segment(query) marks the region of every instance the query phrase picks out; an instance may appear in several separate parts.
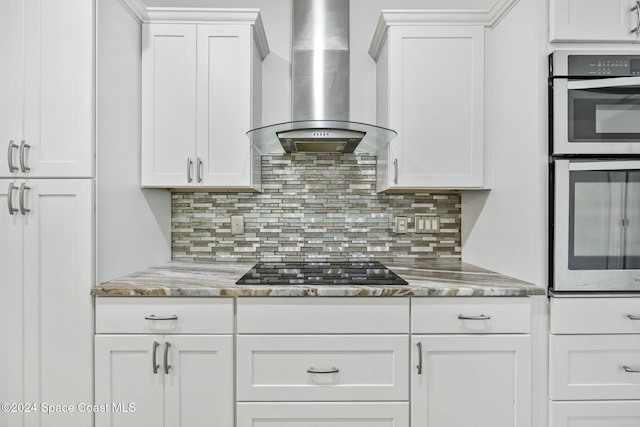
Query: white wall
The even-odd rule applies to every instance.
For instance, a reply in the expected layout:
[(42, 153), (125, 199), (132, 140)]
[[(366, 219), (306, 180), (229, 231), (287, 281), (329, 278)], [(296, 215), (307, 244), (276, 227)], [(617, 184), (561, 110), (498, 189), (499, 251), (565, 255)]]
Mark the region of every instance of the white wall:
[(487, 166), (491, 175), (491, 192), (465, 192), (462, 196), (463, 261), (528, 281), (543, 287), (547, 287), (547, 116), (547, 96), (546, 89), (547, 61), (546, 2), (538, 0), (521, 0), (514, 8), (493, 30), (491, 52), (488, 61), (490, 77), (487, 140), (489, 157)]
[(97, 0), (96, 135), (97, 153), (97, 278), (99, 283), (170, 260), (170, 213), (170, 192), (162, 190), (144, 190), (140, 188), (141, 86), (141, 27), (122, 6), (117, 0)]

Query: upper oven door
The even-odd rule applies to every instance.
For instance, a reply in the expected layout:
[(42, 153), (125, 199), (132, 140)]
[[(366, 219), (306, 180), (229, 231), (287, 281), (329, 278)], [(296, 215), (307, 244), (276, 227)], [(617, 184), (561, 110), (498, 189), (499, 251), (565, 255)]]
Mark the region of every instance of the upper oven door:
[(553, 289), (559, 291), (640, 291), (640, 160), (595, 160), (591, 161), (555, 160), (554, 199), (554, 251), (553, 262), (554, 280)]
[(555, 77), (553, 81), (553, 155), (579, 154), (602, 154), (606, 155), (629, 154), (640, 154), (640, 77), (627, 77), (584, 79)]

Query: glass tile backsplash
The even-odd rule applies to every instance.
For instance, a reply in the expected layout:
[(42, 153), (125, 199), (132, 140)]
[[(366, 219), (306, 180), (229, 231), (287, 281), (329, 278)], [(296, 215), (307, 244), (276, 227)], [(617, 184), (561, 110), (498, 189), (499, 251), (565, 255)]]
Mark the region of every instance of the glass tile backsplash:
[[(368, 155), (306, 154), (262, 156), (263, 193), (173, 192), (172, 197), (172, 256), (174, 260), (207, 262), (212, 261), (292, 261), (366, 259), (389, 262), (420, 258), (461, 258), (461, 210), (460, 193), (376, 194), (376, 157)], [(415, 215), (437, 215), (440, 219), (440, 230), (434, 233), (415, 233)], [(242, 235), (231, 235), (231, 215), (243, 215), (245, 231)], [(393, 229), (396, 216), (409, 217), (407, 234), (396, 234)]]

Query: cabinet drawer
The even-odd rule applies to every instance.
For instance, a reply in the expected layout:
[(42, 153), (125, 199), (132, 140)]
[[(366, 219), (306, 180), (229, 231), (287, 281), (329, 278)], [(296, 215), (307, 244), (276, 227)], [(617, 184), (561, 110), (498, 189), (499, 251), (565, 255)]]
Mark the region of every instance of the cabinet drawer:
[[(160, 297), (156, 298), (150, 297), (143, 298), (129, 297), (97, 297), (96, 302), (96, 333), (135, 333), (146, 334), (184, 333), (199, 334), (232, 334), (234, 330), (233, 323), (234, 317), (233, 298), (216, 298)], [(159, 320), (154, 320), (154, 316)]]
[(356, 427), (372, 426), (379, 427), (409, 427), (409, 404), (397, 402), (351, 403), (237, 403), (237, 427), (272, 427), (276, 426), (315, 427), (347, 427), (351, 426)]
[(531, 308), (529, 298), (486, 298), (469, 298), (458, 297), (454, 298), (412, 298), (411, 329), (413, 333), (453, 334), (458, 333), (468, 334), (473, 333), (529, 333), (531, 328)]
[(237, 399), (245, 401), (331, 401), (341, 400), (350, 401), (373, 400), (408, 400), (408, 350), (409, 344), (408, 335), (327, 336), (309, 335), (240, 335), (237, 339)]
[(549, 427), (628, 427), (640, 425), (640, 401), (603, 401), (581, 402), (555, 402), (551, 401), (549, 408)]
[(298, 334), (319, 333), (334, 333), (338, 334), (349, 333), (409, 333), (409, 298), (355, 298), (333, 297), (311, 298), (271, 297), (269, 298), (239, 298), (237, 304), (238, 333), (269, 334), (294, 333)]
[(640, 298), (551, 298), (550, 307), (551, 312), (550, 329), (552, 334), (623, 334), (640, 333)]
[(626, 372), (625, 365), (630, 370), (640, 370), (640, 336), (632, 335), (578, 335), (566, 336), (550, 335), (550, 400), (597, 400), (620, 399), (640, 399), (640, 372)]

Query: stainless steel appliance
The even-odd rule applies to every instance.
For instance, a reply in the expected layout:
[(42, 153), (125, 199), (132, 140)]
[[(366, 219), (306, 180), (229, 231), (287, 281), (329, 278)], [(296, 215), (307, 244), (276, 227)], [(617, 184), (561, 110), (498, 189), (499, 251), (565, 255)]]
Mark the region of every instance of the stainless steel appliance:
[(640, 53), (569, 51), (561, 51), (550, 54), (549, 99), (550, 119), (550, 290), (554, 295), (579, 292), (640, 292)]
[(408, 285), (406, 281), (377, 261), (348, 261), (342, 262), (328, 261), (326, 262), (259, 262), (241, 278), (235, 283), (239, 285), (273, 285), (277, 286), (290, 285)]
[(623, 53), (574, 51), (557, 51), (550, 56), (550, 112), (552, 135), (552, 151), (554, 155), (608, 154), (612, 155), (633, 154), (640, 154), (640, 51)]
[(354, 151), (375, 154), (385, 147), (396, 135), (395, 131), (369, 124), (349, 121), (350, 102), (349, 95), (350, 58), (349, 41), (349, 0), (294, 0), (292, 4), (292, 83), (291, 92), (292, 114), (291, 121), (250, 130), (247, 135), (255, 146), (264, 154), (274, 154), (308, 152), (353, 153)]

